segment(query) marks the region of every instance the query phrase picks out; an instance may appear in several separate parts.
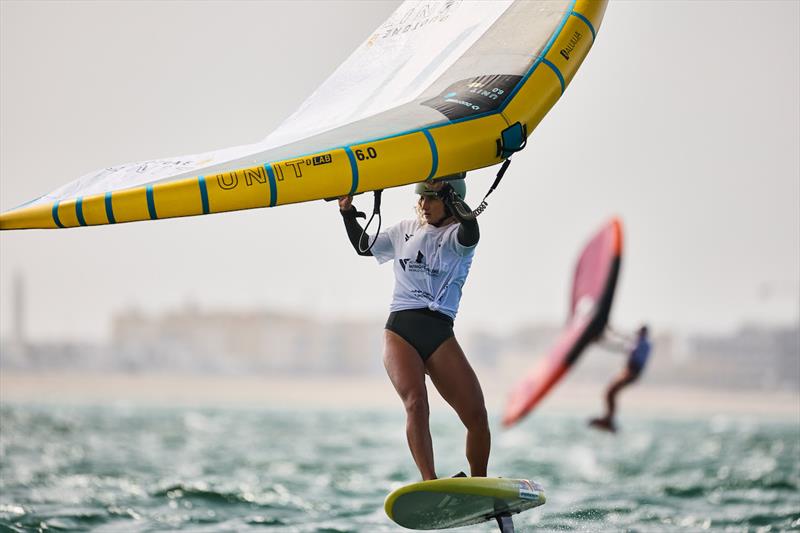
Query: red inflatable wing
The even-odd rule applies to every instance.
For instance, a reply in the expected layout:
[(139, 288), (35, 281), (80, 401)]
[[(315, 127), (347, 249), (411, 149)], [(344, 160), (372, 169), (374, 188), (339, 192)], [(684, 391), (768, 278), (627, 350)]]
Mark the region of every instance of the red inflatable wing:
[(620, 220), (613, 218), (587, 244), (579, 257), (574, 274), (569, 315), (565, 326), (553, 346), (531, 373), (514, 388), (506, 407), (503, 418), (504, 427), (511, 426), (527, 415), (566, 373), (588, 345), (601, 335), (608, 321), (621, 262), (622, 250), (622, 229)]

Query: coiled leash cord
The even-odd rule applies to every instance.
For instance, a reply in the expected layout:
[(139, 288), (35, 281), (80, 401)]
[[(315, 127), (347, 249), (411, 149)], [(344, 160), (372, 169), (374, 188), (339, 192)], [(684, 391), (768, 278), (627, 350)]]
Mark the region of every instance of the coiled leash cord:
[[(374, 190), (374, 202), (372, 215), (363, 229), (358, 242), (358, 250), (359, 254), (365, 254), (371, 251), (372, 248), (377, 240), (380, 232), (382, 221), (382, 217), (380, 212), (381, 198), (383, 190)], [(374, 237), (366, 249), (362, 249), (361, 243), (367, 233), (368, 228), (377, 214), (378, 220), (378, 226)], [(356, 216), (366, 218), (365, 213), (357, 212)]]
[(511, 158), (509, 156), (503, 163), (496, 176), (495, 180), (479, 205), (479, 206), (470, 212), (464, 211), (460, 202), (454, 202), (451, 208), (458, 212), (457, 213), (462, 220), (473, 220), (485, 211), (488, 206), (488, 202), (486, 200), (492, 192), (496, 189), (505, 173), (511, 162)]

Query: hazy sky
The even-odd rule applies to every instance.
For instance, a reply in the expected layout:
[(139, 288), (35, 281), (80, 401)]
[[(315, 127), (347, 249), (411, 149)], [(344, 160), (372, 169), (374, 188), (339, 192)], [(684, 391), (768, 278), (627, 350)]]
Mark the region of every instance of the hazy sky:
[[(592, 51), (568, 90), (535, 131), (525, 151), (518, 154), (481, 220), (482, 236), (457, 321), (463, 328), (481, 324), (504, 331), (523, 322), (561, 320), (566, 312), (568, 286), (576, 256), (586, 239), (611, 215), (620, 214), (625, 225), (626, 250), (613, 320), (627, 328), (646, 318), (655, 329), (726, 330), (745, 322), (784, 323), (798, 319), (800, 256), (800, 3), (796, 2), (611, 2)], [(5, 211), (97, 168), (130, 161), (188, 154), (258, 141), (278, 125), (391, 13), (399, 2), (4, 2), (0, 5), (0, 208)], [(333, 203), (317, 202), (219, 215), (79, 229), (0, 233), (0, 334), (10, 333), (13, 273), (23, 273), (27, 288), (27, 329), (31, 338), (104, 338), (114, 312), (132, 306), (148, 312), (173, 309), (191, 302), (205, 308), (272, 308), (321, 316), (385, 318), (393, 284), (391, 267), (354, 255)], [(411, 215), (414, 199), (410, 187), (386, 192), (383, 203), (386, 224)], [(476, 204), (494, 176), (494, 168), (470, 174), (468, 199)], [(371, 200), (364, 195), (355, 202), (364, 210)]]

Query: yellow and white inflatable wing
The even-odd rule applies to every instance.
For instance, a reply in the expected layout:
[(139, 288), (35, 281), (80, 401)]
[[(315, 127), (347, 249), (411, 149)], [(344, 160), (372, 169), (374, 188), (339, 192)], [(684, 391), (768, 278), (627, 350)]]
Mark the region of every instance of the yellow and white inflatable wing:
[(125, 164), (94, 171), (44, 196), (0, 215), (0, 229), (58, 228), (117, 223), (204, 214), (309, 201), (398, 186), (496, 164), (524, 145), (525, 139), (562, 94), (592, 46), (606, 6), (606, 0), (408, 1), (402, 4), (278, 129), (259, 143), (200, 154)]

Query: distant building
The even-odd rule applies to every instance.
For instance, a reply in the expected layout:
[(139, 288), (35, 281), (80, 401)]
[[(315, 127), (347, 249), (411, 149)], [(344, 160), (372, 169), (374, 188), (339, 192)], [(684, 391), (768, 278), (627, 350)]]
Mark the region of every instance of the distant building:
[(45, 342), (20, 344), (15, 340), (0, 342), (0, 369), (42, 372), (69, 371), (69, 372), (98, 371), (104, 372), (116, 370), (113, 359), (106, 346), (88, 342)]
[(196, 372), (246, 373), (251, 372), (302, 374), (348, 374), (373, 372), (380, 367), (381, 339), (381, 325), (355, 321), (322, 321), (304, 316), (264, 311), (245, 312), (201, 311), (193, 307), (159, 316), (146, 316), (133, 310), (114, 316), (112, 330), (112, 350), (123, 368), (140, 371), (166, 369)]
[(746, 325), (731, 335), (721, 336), (700, 335), (690, 338), (690, 347), (693, 361), (691, 378), (710, 383), (717, 382), (719, 386), (800, 390), (800, 325), (781, 327), (765, 327), (753, 325)]
[[(383, 324), (379, 322), (338, 318), (324, 320), (301, 314), (290, 314), (264, 310), (245, 311), (203, 310), (193, 306), (158, 315), (147, 315), (132, 309), (113, 316), (111, 340), (108, 344), (72, 342), (30, 342), (25, 335), (24, 288), (21, 278), (15, 278), (13, 293), (13, 325), (11, 336), (0, 342), (0, 368), (27, 371), (160, 372), (210, 374), (263, 374), (330, 375), (382, 374)], [(653, 352), (646, 371), (647, 383), (701, 387), (800, 390), (800, 324), (782, 327), (745, 326), (729, 335), (698, 335), (687, 337), (654, 330)], [(523, 376), (540, 362), (561, 333), (561, 326), (553, 324), (527, 324), (508, 333), (480, 330), (458, 329), (458, 335), (473, 366), (494, 371), (510, 380)], [(607, 381), (624, 366), (625, 354), (610, 353), (597, 344), (592, 344), (571, 373), (570, 380), (588, 382)]]

